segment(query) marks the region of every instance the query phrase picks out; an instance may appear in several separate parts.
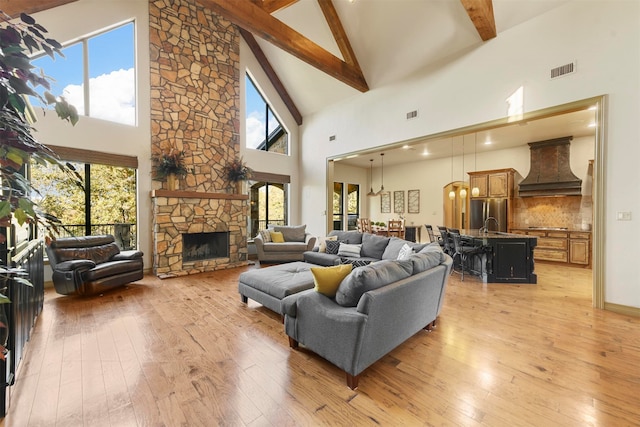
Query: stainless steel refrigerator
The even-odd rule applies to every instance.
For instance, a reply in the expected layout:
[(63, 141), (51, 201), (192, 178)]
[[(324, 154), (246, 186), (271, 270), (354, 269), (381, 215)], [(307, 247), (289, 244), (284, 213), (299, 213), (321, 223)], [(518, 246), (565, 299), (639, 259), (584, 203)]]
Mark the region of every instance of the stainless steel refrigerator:
[(485, 221), (490, 217), (495, 218), (499, 226), (497, 227), (495, 221), (489, 221), (487, 224), (490, 231), (499, 231), (506, 232), (508, 219), (507, 216), (507, 207), (508, 199), (498, 198), (491, 198), (487, 199), (472, 199), (470, 203), (470, 220), (469, 224), (471, 229), (479, 229), (485, 226)]

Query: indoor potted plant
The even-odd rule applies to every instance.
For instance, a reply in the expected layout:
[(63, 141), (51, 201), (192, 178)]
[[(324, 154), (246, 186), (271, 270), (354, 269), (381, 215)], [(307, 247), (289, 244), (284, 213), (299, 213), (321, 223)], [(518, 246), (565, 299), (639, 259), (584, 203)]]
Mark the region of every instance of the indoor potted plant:
[[(42, 51), (54, 58), (56, 53), (62, 57), (61, 46), (57, 41), (44, 36), (48, 32), (31, 17), (23, 13), (19, 20), (11, 21), (9, 17), (0, 11), (0, 50), (2, 57), (0, 64), (0, 176), (2, 191), (0, 195), (0, 224), (10, 224), (13, 218), (21, 225), (25, 223), (41, 223), (55, 231), (55, 218), (43, 213), (38, 214), (36, 205), (30, 196), (34, 190), (22, 171), (23, 165), (31, 161), (54, 164), (66, 172), (82, 186), (81, 180), (75, 172), (58, 159), (57, 155), (34, 137), (32, 124), (35, 120), (35, 112), (26, 97), (38, 99), (44, 105), (52, 105), (59, 117), (75, 125), (78, 120), (77, 110), (62, 97), (56, 97), (49, 92), (51, 79), (41, 70), (35, 71), (30, 59), (32, 53)], [(45, 89), (43, 96), (34, 89), (39, 86)], [(0, 239), (5, 239), (4, 235), (0, 233)]]
[[(56, 53), (62, 57), (61, 46), (57, 41), (45, 36), (47, 30), (40, 25), (31, 17), (23, 13), (18, 20), (13, 20), (0, 10), (0, 104), (0, 227), (9, 227), (15, 220), (19, 225), (28, 224), (43, 224), (48, 230), (56, 232), (57, 219), (50, 215), (38, 211), (37, 204), (30, 198), (34, 191), (28, 178), (24, 174), (23, 166), (31, 162), (55, 164), (83, 187), (82, 181), (78, 174), (60, 160), (54, 152), (34, 137), (32, 124), (37, 119), (28, 97), (36, 98), (44, 105), (53, 105), (59, 118), (69, 121), (74, 126), (78, 120), (77, 110), (62, 97), (56, 97), (49, 92), (51, 79), (41, 70), (35, 71), (31, 61), (31, 53), (43, 51), (54, 59)], [(4, 360), (6, 343), (9, 330), (4, 306), (11, 302), (7, 294), (9, 280), (27, 286), (32, 286), (24, 269), (0, 266), (0, 359)], [(45, 89), (43, 94), (38, 93), (35, 89), (40, 86)], [(0, 241), (4, 242), (6, 238), (5, 233), (0, 233)]]
[(244, 193), (242, 186), (245, 181), (251, 178), (254, 172), (251, 168), (247, 166), (242, 157), (235, 157), (224, 166), (223, 170), (226, 178), (229, 182), (234, 183), (236, 187), (236, 191), (239, 193)]
[(174, 148), (169, 149), (171, 150), (165, 151), (153, 158), (155, 164), (154, 167), (154, 179), (161, 180), (166, 179), (168, 188), (170, 190), (177, 190), (177, 176), (182, 178), (187, 175), (190, 171), (186, 166), (184, 162), (184, 151), (180, 151)]

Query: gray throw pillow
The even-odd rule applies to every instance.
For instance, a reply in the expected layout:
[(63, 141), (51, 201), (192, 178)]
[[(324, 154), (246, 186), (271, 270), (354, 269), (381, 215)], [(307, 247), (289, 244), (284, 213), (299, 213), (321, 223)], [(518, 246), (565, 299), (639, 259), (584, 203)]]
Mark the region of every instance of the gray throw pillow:
[(259, 234), (262, 239), (263, 243), (268, 243), (272, 242), (270, 232), (270, 230), (266, 229), (265, 230), (261, 230), (260, 229)]
[(378, 259), (383, 259), (383, 254), (391, 238), (376, 235), (368, 233), (363, 233), (362, 238), (362, 245), (361, 256), (366, 257)]
[(326, 243), (326, 249), (325, 253), (328, 254), (337, 255), (338, 253), (341, 241), (335, 241), (327, 240)]
[(442, 251), (436, 252), (437, 251), (433, 251), (426, 253), (419, 253), (411, 255), (408, 259), (412, 262), (413, 268), (413, 274), (417, 274), (423, 272), (432, 268), (440, 264), (444, 261), (444, 254)]
[(382, 261), (373, 263), (366, 266), (354, 269), (340, 284), (336, 295), (336, 301), (339, 305), (347, 307), (355, 307), (364, 293), (387, 285), (398, 281), (408, 277), (412, 274), (413, 266), (410, 260), (402, 261)]
[(305, 225), (295, 226), (274, 226), (274, 231), (282, 232), (285, 242), (305, 242), (306, 224)]
[(340, 243), (337, 255), (344, 257), (349, 257), (356, 258), (360, 257), (361, 249), (361, 245), (356, 244)]
[(397, 237), (391, 237), (388, 244), (385, 249), (382, 255), (381, 259), (386, 260), (396, 260), (398, 257), (400, 251), (404, 244), (409, 242), (404, 240)]

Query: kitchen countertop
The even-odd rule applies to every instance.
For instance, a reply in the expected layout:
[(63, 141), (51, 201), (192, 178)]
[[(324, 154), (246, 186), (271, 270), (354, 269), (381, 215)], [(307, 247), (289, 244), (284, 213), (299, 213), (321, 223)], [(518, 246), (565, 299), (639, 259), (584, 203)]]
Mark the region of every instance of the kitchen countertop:
[(474, 238), (513, 239), (521, 239), (525, 238), (536, 239), (538, 236), (531, 236), (520, 234), (502, 232), (490, 231), (486, 233), (481, 232), (477, 229), (461, 229), (460, 232), (461, 236), (464, 236)]
[(555, 231), (576, 232), (591, 232), (591, 230), (575, 229), (564, 227), (515, 227), (511, 230), (530, 231)]

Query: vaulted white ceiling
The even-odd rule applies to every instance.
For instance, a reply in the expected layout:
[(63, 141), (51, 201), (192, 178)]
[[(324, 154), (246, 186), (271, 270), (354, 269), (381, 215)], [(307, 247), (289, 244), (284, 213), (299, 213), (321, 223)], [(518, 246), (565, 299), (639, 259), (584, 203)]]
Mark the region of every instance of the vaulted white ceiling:
[[(332, 0), (371, 91), (388, 85), (452, 59), (484, 43), (478, 33), (461, 2), (456, 0)], [(267, 58), (303, 116), (318, 111), (344, 99), (358, 95), (359, 91), (339, 81), (264, 40), (256, 37)], [(338, 57), (342, 57), (317, 0), (300, 0), (272, 15)], [(568, 0), (493, 0), (493, 5), (497, 36), (515, 26), (563, 4)]]

